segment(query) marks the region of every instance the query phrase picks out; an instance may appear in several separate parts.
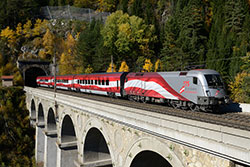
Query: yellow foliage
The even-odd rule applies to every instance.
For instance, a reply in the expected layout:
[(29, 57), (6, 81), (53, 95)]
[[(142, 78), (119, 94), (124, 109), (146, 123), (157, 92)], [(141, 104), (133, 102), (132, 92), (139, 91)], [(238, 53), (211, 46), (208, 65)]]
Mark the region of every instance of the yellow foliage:
[(17, 36), (21, 36), (23, 32), (22, 28), (22, 24), (20, 23), (19, 22), (16, 28), (16, 34)]
[(85, 70), (85, 74), (86, 73), (88, 74), (93, 73), (94, 69), (89, 65), (88, 66)]
[(66, 44), (67, 50), (69, 54), (73, 54), (72, 53), (74, 50), (76, 45), (76, 41), (75, 40), (71, 34), (72, 33), (68, 33), (67, 38)]
[(28, 20), (23, 26), (23, 32), (26, 38), (30, 38), (32, 35), (32, 31), (31, 27), (32, 25), (31, 20)]
[(42, 59), (46, 59), (46, 53), (44, 49), (43, 49), (39, 51), (38, 56)]
[(14, 74), (14, 76), (13, 81), (15, 86), (16, 85), (20, 86), (24, 85), (24, 82), (21, 74), (19, 70)]
[(116, 72), (116, 66), (117, 65), (113, 64), (113, 71), (112, 70), (112, 63), (110, 63), (109, 67), (106, 72), (111, 73), (109, 72)]
[(152, 70), (153, 64), (152, 64), (150, 59), (145, 59), (145, 66), (144, 64), (143, 68), (146, 72), (150, 72)]
[(32, 41), (33, 45), (37, 48), (40, 47), (43, 43), (42, 38), (38, 37), (37, 37)]
[(16, 67), (12, 62), (10, 62), (6, 64), (3, 68), (2, 74), (5, 75), (12, 75), (14, 71), (13, 69), (17, 68)]
[(33, 36), (37, 36), (40, 35), (41, 31), (40, 31), (42, 24), (42, 20), (41, 19), (37, 19), (35, 25), (34, 23), (34, 27), (32, 31), (33, 31), (32, 34)]
[(48, 28), (47, 30), (43, 37), (43, 45), (45, 50), (45, 54), (53, 55), (54, 54), (53, 50), (54, 46), (54, 36), (50, 31)]
[(154, 72), (161, 71), (163, 69), (161, 60), (159, 59), (158, 59), (155, 64), (155, 68)]
[(119, 67), (119, 72), (129, 72), (129, 68), (126, 62), (127, 61), (123, 61), (121, 64), (120, 69)]
[(115, 9), (115, 1), (105, 0), (98, 0), (98, 6), (97, 4), (98, 8), (99, 6), (98, 11), (103, 12), (107, 12), (111, 11)]
[(13, 31), (13, 30), (9, 28), (9, 25), (8, 27), (2, 30), (0, 36), (7, 39), (10, 44), (14, 44), (16, 40), (15, 31)]
[(234, 82), (230, 82), (229, 87), (231, 91), (231, 98), (236, 102), (243, 102), (247, 99), (245, 98), (250, 98), (245, 96), (247, 96), (245, 90), (243, 88), (244, 84), (244, 80), (246, 77), (250, 77), (250, 73), (244, 72), (240, 73), (239, 72), (235, 78), (235, 81)]

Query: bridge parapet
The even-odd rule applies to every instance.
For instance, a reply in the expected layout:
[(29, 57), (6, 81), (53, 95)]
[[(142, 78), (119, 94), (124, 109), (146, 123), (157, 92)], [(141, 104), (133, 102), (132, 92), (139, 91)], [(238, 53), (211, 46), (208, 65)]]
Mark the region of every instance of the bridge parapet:
[[(194, 156), (198, 150), (200, 156), (202, 154), (212, 157), (218, 157), (221, 163), (216, 164), (230, 164), (230, 160), (238, 163), (250, 165), (250, 132), (218, 125), (201, 122), (157, 113), (149, 112), (137, 109), (85, 99), (57, 93), (56, 98), (58, 106), (58, 122), (56, 123), (57, 139), (57, 143), (59, 147), (70, 148), (73, 142), (76, 147), (74, 162), (77, 166), (95, 164), (103, 162), (113, 164), (124, 167), (130, 166), (137, 154), (144, 150), (158, 150), (157, 153), (168, 160), (170, 166), (189, 166), (194, 163), (190, 156)], [(40, 104), (43, 103), (44, 113), (45, 133), (48, 129), (48, 111), (54, 108), (54, 99), (53, 92), (26, 87), (25, 88), (27, 95), (27, 105), (30, 110), (32, 109), (32, 100), (35, 100), (36, 110)], [(94, 136), (98, 136), (96, 140), (106, 141), (107, 145), (102, 147), (104, 152), (98, 154), (100, 158), (93, 161), (85, 155), (87, 154), (92, 157), (96, 157), (89, 147), (84, 144), (89, 141), (90, 145), (92, 144), (89, 139)], [(72, 120), (74, 134), (63, 130), (69, 128), (68, 125), (63, 123), (67, 121), (66, 116)], [(38, 117), (39, 110), (36, 114), (37, 119)], [(36, 123), (39, 125), (38, 118)]]

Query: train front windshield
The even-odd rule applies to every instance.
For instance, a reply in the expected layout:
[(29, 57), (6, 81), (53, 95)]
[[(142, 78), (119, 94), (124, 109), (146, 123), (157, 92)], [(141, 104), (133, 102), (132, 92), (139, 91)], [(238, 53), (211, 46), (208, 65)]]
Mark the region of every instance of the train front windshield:
[(221, 78), (220, 75), (210, 74), (212, 75), (205, 75), (206, 80), (208, 85), (208, 87), (213, 88), (223, 88), (223, 83)]

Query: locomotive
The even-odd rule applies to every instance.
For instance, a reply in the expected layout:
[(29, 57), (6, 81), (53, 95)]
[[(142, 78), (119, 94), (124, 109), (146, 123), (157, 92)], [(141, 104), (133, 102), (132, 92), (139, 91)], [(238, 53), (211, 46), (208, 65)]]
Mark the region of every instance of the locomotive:
[[(169, 105), (175, 108), (188, 109), (195, 111), (212, 111), (222, 104), (229, 104), (229, 99), (225, 91), (223, 83), (219, 73), (213, 70), (205, 69), (198, 69), (198, 70), (167, 72), (128, 72), (106, 73), (83, 74), (56, 76), (56, 88), (71, 91), (81, 92), (124, 98), (135, 101), (145, 102), (162, 103)], [(36, 78), (37, 86), (53, 88), (54, 86), (54, 76), (40, 76)]]

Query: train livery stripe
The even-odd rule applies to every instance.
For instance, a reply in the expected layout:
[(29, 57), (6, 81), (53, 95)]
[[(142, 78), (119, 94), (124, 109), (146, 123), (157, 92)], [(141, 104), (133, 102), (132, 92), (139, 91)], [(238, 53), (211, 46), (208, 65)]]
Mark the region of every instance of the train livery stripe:
[(153, 81), (147, 81), (137, 80), (133, 79), (125, 83), (125, 87), (124, 87), (127, 93), (128, 94), (132, 93), (133, 94), (138, 94), (146, 96), (154, 97), (159, 98), (176, 99), (176, 100), (179, 99), (170, 93), (163, 87), (159, 84)]
[[(125, 83), (125, 89), (127, 92), (126, 88), (129, 87), (136, 87), (147, 90), (153, 90), (164, 97), (168, 99), (173, 99), (185, 101), (190, 101), (181, 95), (171, 87), (163, 77), (157, 73), (156, 72), (154, 77), (150, 77), (134, 78), (129, 78), (129, 81)], [(128, 93), (129, 95), (129, 90)], [(132, 83), (129, 83), (130, 82)], [(148, 84), (149, 83), (151, 84)], [(152, 84), (153, 83), (155, 84)]]

